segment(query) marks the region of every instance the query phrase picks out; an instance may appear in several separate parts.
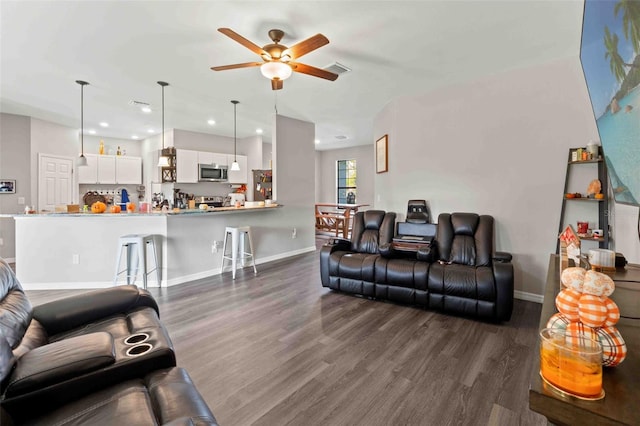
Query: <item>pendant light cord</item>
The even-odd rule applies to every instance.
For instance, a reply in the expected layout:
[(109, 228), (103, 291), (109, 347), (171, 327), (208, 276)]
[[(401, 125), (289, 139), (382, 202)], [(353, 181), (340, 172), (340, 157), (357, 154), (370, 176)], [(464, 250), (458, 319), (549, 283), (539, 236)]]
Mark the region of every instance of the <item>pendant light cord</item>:
[(81, 84), (81, 155), (85, 154), (84, 153), (83, 148), (83, 134), (84, 136), (83, 125), (84, 121), (83, 114), (84, 109), (83, 106), (83, 94), (84, 86), (85, 85)]
[[(165, 87), (169, 85), (169, 83), (162, 81), (158, 81), (157, 84), (159, 84), (162, 88), (162, 138), (161, 136), (162, 144), (162, 151), (165, 149), (164, 141), (165, 115), (165, 108), (164, 95), (164, 91)], [(165, 155), (163, 154), (165, 153), (161, 152), (161, 155)]]
[(164, 111), (165, 107), (164, 98), (164, 86), (162, 86), (162, 148), (164, 152), (164, 132), (165, 122)]
[(84, 151), (83, 147), (84, 147), (83, 141), (84, 133), (84, 108), (83, 104), (84, 92), (84, 86), (89, 84), (88, 82), (80, 80), (76, 80), (76, 83), (80, 85), (81, 87), (81, 132), (80, 136), (81, 140), (81, 157), (84, 157)]
[(232, 100), (231, 103), (233, 103), (234, 107), (234, 162), (237, 163), (237, 150), (236, 145), (237, 147), (237, 126), (236, 122), (237, 116), (237, 112), (236, 108), (239, 101), (235, 100)]

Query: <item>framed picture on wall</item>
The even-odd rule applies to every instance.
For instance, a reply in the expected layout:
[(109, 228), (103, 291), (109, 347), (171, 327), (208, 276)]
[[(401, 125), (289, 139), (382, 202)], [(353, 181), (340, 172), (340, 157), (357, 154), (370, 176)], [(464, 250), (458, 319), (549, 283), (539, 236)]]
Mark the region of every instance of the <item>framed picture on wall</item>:
[(383, 173), (388, 171), (388, 135), (384, 135), (376, 141), (375, 145), (376, 153), (376, 173)]
[(14, 180), (0, 180), (0, 194), (14, 194), (16, 191), (16, 181)]

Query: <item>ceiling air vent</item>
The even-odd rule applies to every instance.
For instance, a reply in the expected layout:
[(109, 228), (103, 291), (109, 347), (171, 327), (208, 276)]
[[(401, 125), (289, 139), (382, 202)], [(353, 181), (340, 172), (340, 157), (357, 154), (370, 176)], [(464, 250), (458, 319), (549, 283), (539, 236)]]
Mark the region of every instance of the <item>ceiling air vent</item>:
[(351, 71), (351, 69), (342, 64), (338, 63), (339, 62), (334, 62), (334, 63), (322, 69), (332, 72), (339, 75)]

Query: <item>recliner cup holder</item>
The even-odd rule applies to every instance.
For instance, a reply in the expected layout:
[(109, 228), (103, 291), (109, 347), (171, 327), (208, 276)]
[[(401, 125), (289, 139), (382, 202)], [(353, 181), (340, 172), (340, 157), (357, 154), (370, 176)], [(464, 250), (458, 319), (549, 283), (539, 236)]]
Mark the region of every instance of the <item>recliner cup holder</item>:
[(145, 333), (138, 333), (131, 335), (124, 339), (124, 343), (128, 345), (137, 345), (148, 340), (150, 338), (149, 334)]
[(142, 343), (134, 346), (132, 346), (126, 351), (126, 355), (132, 357), (139, 356), (144, 354), (151, 350), (154, 346), (148, 343)]

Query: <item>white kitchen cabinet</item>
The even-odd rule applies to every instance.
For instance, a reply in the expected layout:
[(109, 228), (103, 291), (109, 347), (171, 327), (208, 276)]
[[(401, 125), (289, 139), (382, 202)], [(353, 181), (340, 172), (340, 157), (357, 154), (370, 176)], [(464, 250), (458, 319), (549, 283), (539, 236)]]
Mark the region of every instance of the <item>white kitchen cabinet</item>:
[(228, 168), (228, 179), (229, 183), (233, 183), (246, 184), (248, 181), (247, 156), (241, 155), (237, 155), (237, 162), (238, 162), (240, 169), (239, 171), (231, 171), (231, 165), (234, 160), (236, 156), (231, 154), (227, 156)]
[(116, 184), (115, 160), (115, 156), (98, 155), (90, 154), (85, 154), (87, 161), (87, 166), (78, 167), (78, 182), (81, 184)]
[(142, 161), (140, 157), (135, 157), (117, 156), (115, 162), (116, 184), (133, 184), (140, 185), (142, 182)]
[(106, 155), (85, 154), (87, 161), (87, 167), (77, 167), (79, 184), (141, 184), (142, 176), (142, 163), (140, 157), (133, 157)]
[(104, 184), (116, 184), (116, 165), (115, 156), (111, 156), (99, 155), (98, 158), (97, 183)]
[(198, 183), (198, 151), (180, 149), (176, 149), (176, 183)]
[(206, 152), (198, 151), (198, 164), (220, 165), (224, 165), (224, 166), (228, 165), (227, 154), (223, 154), (210, 152)]
[(97, 178), (98, 170), (97, 155), (89, 154), (83, 154), (87, 160), (87, 166), (77, 167), (76, 168), (78, 175), (78, 183), (83, 184), (94, 184), (98, 182)]

